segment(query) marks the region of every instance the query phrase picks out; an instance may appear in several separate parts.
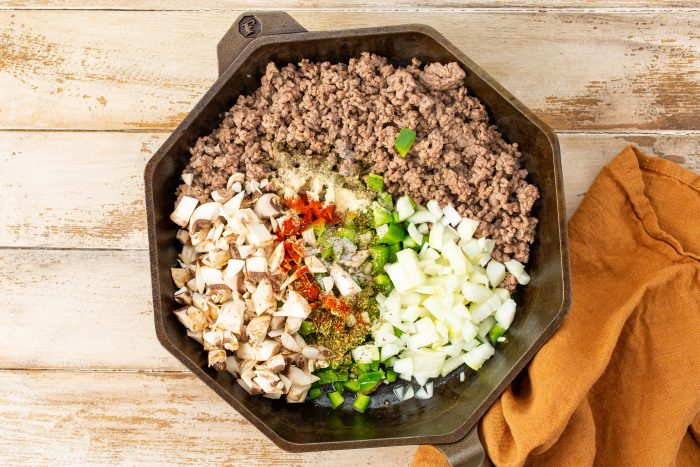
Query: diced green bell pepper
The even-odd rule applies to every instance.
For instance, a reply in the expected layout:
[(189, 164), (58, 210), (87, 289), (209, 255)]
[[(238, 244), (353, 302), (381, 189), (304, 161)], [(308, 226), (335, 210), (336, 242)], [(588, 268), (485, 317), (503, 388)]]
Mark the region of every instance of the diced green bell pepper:
[(384, 224), (377, 228), (377, 240), (379, 243), (392, 245), (401, 242), (405, 236), (405, 232), (403, 226), (399, 224)]
[(337, 381), (333, 383), (333, 387), (335, 391), (340, 393), (342, 394), (344, 390), (345, 384), (343, 381)]
[(498, 338), (504, 335), (506, 331), (506, 330), (502, 328), (499, 324), (495, 323), (493, 327), (489, 330), (488, 337), (492, 345), (496, 345), (498, 341)]
[(371, 397), (362, 394), (358, 394), (357, 397), (353, 403), (353, 408), (359, 412), (364, 413), (368, 407), (371, 401)]
[(333, 409), (336, 409), (341, 406), (344, 402), (344, 398), (342, 394), (338, 392), (335, 391), (333, 392), (328, 393), (328, 397), (330, 402)]
[(355, 373), (359, 376), (367, 372), (371, 372), (371, 364), (368, 364), (358, 362), (354, 364)]
[(374, 226), (377, 227), (393, 222), (392, 212), (382, 206), (377, 202), (372, 202), (372, 209)]
[(319, 371), (315, 375), (319, 377), (319, 384), (328, 384), (333, 383), (339, 380), (339, 375), (335, 371), (331, 369)]
[(396, 327), (393, 327), (394, 331), (394, 335), (397, 337), (401, 337), (403, 335), (403, 331), (400, 329)]
[(358, 392), (360, 389), (360, 382), (358, 379), (354, 379), (345, 383), (344, 388), (346, 390), (347, 390), (351, 392)]
[(308, 400), (313, 400), (318, 398), (322, 395), (322, 391), (320, 387), (312, 387), (309, 391), (307, 395)]
[(416, 138), (416, 134), (414, 131), (407, 128), (402, 128), (399, 133), (395, 141), (395, 147), (400, 156), (405, 158), (414, 143)]
[(393, 209), (393, 199), (390, 193), (386, 192), (382, 193), (377, 194), (377, 199), (380, 204), (384, 207), (388, 209)]
[(357, 231), (343, 227), (344, 228), (339, 228), (337, 231), (337, 235), (342, 238), (346, 238), (347, 239), (354, 244), (356, 242), (357, 238)]
[(414, 241), (413, 238), (407, 235), (404, 239), (403, 241), (403, 245), (404, 249), (408, 248), (409, 249), (419, 249), (421, 246)]
[(376, 245), (369, 248), (372, 259), (371, 263), (372, 265), (372, 273), (377, 274), (381, 273), (389, 257), (389, 247), (385, 245)]
[(360, 384), (360, 388), (358, 392), (360, 394), (369, 394), (375, 390), (381, 384), (381, 380), (379, 381), (371, 381), (361, 382)]
[(304, 321), (303, 321), (299, 330), (299, 334), (303, 336), (307, 336), (315, 331), (315, 324), (310, 321), (306, 320)]
[(389, 368), (386, 372), (386, 378), (389, 383), (391, 383), (395, 382), (397, 378), (397, 374), (393, 369)]
[(397, 244), (389, 245), (389, 255), (388, 262), (393, 263), (397, 261), (397, 257), (396, 255), (402, 248), (400, 243), (395, 243)]
[(378, 192), (383, 192), (385, 186), (383, 177), (373, 173), (369, 173), (366, 178), (366, 184), (369, 189)]
[[(374, 382), (381, 381), (386, 377), (384, 371), (378, 370), (374, 370), (374, 371), (363, 373), (359, 378), (360, 383), (369, 382)], [(378, 367), (378, 361), (377, 363), (377, 369)]]
[(321, 251), (321, 257), (324, 259), (328, 260), (332, 260), (334, 256), (334, 251), (332, 247), (330, 246), (325, 246)]

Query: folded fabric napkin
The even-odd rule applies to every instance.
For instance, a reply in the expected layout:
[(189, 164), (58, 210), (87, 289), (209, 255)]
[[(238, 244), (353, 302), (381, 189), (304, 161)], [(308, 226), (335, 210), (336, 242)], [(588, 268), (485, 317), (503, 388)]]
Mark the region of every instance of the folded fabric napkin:
[[(647, 156), (630, 145), (602, 169), (569, 224), (573, 303), (569, 317), (482, 419), (480, 436), (493, 463), (500, 466), (531, 465), (580, 466), (584, 465), (647, 466), (679, 465), (700, 466), (700, 252), (700, 177), (672, 162)], [(448, 465), (437, 449), (421, 445), (414, 460), (414, 465)]]

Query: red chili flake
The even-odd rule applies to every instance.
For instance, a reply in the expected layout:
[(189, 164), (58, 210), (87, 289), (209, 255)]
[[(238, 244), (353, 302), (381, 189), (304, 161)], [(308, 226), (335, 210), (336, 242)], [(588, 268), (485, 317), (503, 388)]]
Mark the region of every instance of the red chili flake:
[(336, 298), (332, 293), (328, 293), (322, 296), (322, 306), (330, 310), (335, 314), (344, 319), (346, 319), (348, 315), (352, 310), (351, 306), (341, 298)]
[(296, 280), (292, 283), (293, 289), (303, 296), (307, 301), (312, 302), (316, 300), (321, 294), (321, 290), (317, 283), (309, 277), (311, 273), (308, 273), (301, 276)]

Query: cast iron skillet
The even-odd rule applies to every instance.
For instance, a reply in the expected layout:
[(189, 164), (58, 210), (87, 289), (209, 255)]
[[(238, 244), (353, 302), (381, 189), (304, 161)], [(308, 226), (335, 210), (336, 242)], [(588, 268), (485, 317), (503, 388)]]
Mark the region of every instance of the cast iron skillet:
[[(433, 29), (423, 24), (323, 32), (308, 32), (288, 14), (281, 12), (249, 12), (240, 16), (218, 45), (219, 78), (148, 163), (145, 172), (146, 200), (156, 333), (162, 345), (220, 396), (283, 449), (294, 452), (418, 444), (434, 444), (447, 456), (452, 465), (476, 465), (488, 462), (474, 427), (482, 415), (557, 328), (569, 310), (571, 300), (564, 204), (558, 141), (553, 131), (464, 54)], [(306, 58), (313, 60), (345, 61), (367, 50), (387, 57), (396, 65), (407, 65), (414, 56), (424, 63), (458, 61), (467, 73), (465, 81), (469, 91), (484, 103), (492, 120), (508, 141), (519, 143), (530, 180), (540, 189), (541, 197), (533, 209), (539, 223), (528, 269), (533, 281), (517, 293), (518, 313), (509, 333), (509, 340), (477, 374), (461, 368), (437, 382), (433, 399), (399, 403), (388, 387), (384, 387), (373, 399), (371, 410), (364, 414), (348, 409), (333, 411), (321, 403), (291, 404), (248, 395), (227, 372), (219, 373), (207, 367), (206, 355), (195, 341), (188, 337), (172, 312), (178, 306), (172, 298), (174, 289), (168, 269), (176, 263), (179, 243), (175, 239), (176, 227), (170, 221), (180, 174), (196, 139), (217, 127), (223, 113), (230, 108), (238, 96), (255, 90), (268, 62), (287, 63)], [(466, 371), (466, 381), (460, 384), (457, 374)]]

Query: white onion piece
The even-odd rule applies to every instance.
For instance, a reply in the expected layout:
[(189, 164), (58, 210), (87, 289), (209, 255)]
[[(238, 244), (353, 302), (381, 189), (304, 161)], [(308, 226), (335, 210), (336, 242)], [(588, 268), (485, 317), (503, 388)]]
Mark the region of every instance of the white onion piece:
[(473, 349), (463, 356), (464, 362), (472, 369), (476, 371), (480, 369), (484, 362), (494, 355), (495, 349), (488, 343), (484, 343)]
[(410, 399), (414, 397), (414, 391), (413, 387), (409, 385), (406, 389), (402, 397), (402, 401), (405, 401)]
[(516, 260), (512, 259), (505, 263), (506, 268), (516, 279), (519, 284), (524, 285), (528, 284), (530, 280), (530, 276), (526, 273), (523, 265)]
[(405, 391), (405, 387), (403, 386), (396, 386), (393, 390), (393, 391), (397, 398), (401, 401), (403, 400), (403, 396)]
[(500, 327), (506, 330), (509, 328), (514, 318), (515, 313), (516, 309), (516, 303), (512, 299), (508, 299), (503, 303), (495, 313), (495, 318)]

